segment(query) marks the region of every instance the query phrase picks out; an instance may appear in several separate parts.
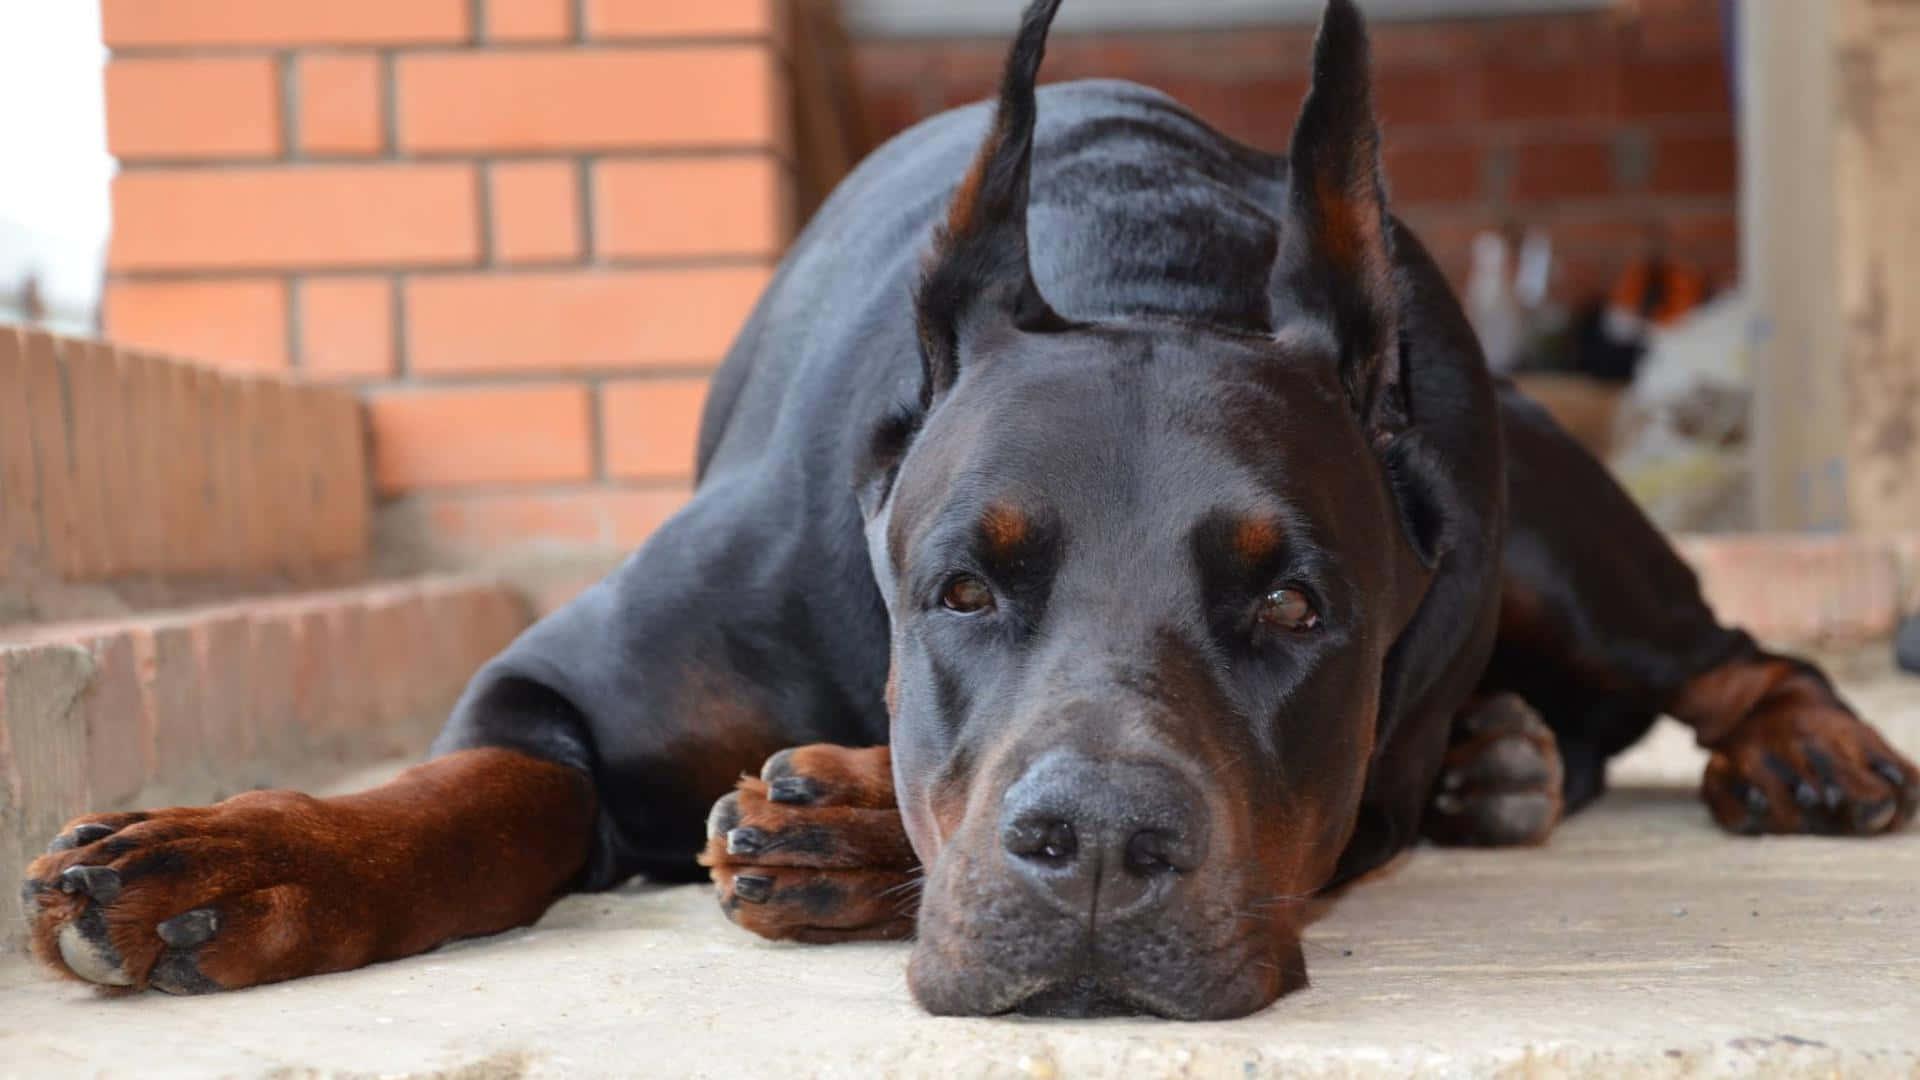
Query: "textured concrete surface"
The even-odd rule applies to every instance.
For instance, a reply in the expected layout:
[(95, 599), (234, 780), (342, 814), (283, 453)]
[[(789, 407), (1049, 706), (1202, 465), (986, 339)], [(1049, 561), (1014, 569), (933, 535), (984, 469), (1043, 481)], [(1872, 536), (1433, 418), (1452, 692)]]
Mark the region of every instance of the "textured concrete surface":
[[(703, 889), (640, 887), (562, 902), (536, 927), (374, 969), (208, 998), (114, 998), (44, 978), (17, 962), (0, 970), (0, 1075), (41, 1076), (884, 1076), (1607, 1076), (1781, 1075), (1920, 1078), (1920, 830), (1877, 841), (1728, 838), (1713, 830), (1692, 792), (1700, 757), (1672, 727), (1619, 768), (1617, 793), (1563, 827), (1545, 850), (1489, 852), (1416, 851), (1391, 875), (1360, 888), (1307, 936), (1313, 987), (1246, 1021), (1195, 1026), (1153, 1021), (938, 1020), (918, 1013), (904, 989), (905, 946), (865, 945), (814, 948), (763, 944), (728, 927)], [(1909, 751), (1920, 748), (1920, 682), (1879, 675), (1852, 694)]]

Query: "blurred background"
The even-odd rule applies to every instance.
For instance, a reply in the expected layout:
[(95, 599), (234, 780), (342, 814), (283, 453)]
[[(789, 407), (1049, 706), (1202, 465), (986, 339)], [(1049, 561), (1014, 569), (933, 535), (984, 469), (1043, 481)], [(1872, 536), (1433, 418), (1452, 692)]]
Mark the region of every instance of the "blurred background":
[[(373, 427), (372, 470), (388, 533), (419, 556), (460, 561), (529, 545), (630, 547), (684, 494), (695, 413), (709, 372), (793, 231), (851, 163), (898, 130), (989, 91), (1019, 0), (716, 0), (398, 0), (310, 5), (234, 0), (105, 0), (103, 6), (0, 0), (0, 130), (15, 166), (0, 176), (0, 316), (235, 371), (344, 384), (366, 392)], [(1914, 282), (1875, 262), (1914, 228), (1900, 182), (1915, 168), (1910, 57), (1881, 24), (1911, 23), (1912, 7), (1840, 0), (1374, 0), (1376, 80), (1394, 203), (1454, 278), (1496, 369), (1517, 373), (1618, 471), (1663, 525), (1692, 530), (1910, 525), (1920, 508), (1900, 455), (1920, 376), (1873, 367), (1897, 341), (1900, 317), (1873, 318), (1870, 275), (1884, 302)], [(1281, 147), (1305, 86), (1313, 0), (1077, 0), (1065, 12), (1046, 77), (1120, 76), (1167, 90), (1226, 133), (1259, 147)]]
[[(72, 783), (46, 782), (45, 812), (76, 789), (103, 806), (193, 774), (237, 783), (228, 766), (364, 742), (371, 728), (429, 732), (468, 673), (519, 628), (605, 570), (685, 500), (706, 382), (791, 238), (834, 184), (871, 148), (922, 118), (988, 94), (1021, 0), (0, 0), (0, 621), (0, 720), (93, 710), (76, 737), (50, 720), (37, 739), (85, 738)], [(1608, 464), (1691, 558), (1723, 614), (1777, 644), (1885, 642), (1920, 595), (1920, 4), (1879, 0), (1368, 0), (1391, 198), (1450, 274), (1496, 368), (1520, 380)], [(1317, 0), (1070, 0), (1044, 77), (1124, 77), (1164, 89), (1231, 136), (1278, 151), (1303, 95)], [(6, 650), (21, 642), (61, 642), (89, 658)]]

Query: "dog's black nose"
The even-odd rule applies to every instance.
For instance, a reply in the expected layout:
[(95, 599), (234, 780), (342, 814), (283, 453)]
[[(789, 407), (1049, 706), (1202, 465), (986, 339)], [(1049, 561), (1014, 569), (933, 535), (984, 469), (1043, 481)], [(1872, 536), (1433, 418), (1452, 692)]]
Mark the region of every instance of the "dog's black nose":
[(1012, 869), (1068, 915), (1105, 923), (1159, 905), (1175, 890), (1180, 876), (1197, 868), (1205, 856), (1208, 831), (1206, 809), (1196, 790), (1172, 768), (1150, 761), (1130, 760), (1103, 762), (1071, 751), (1057, 750), (1040, 758), (1006, 791), (1001, 818), (1001, 841)]

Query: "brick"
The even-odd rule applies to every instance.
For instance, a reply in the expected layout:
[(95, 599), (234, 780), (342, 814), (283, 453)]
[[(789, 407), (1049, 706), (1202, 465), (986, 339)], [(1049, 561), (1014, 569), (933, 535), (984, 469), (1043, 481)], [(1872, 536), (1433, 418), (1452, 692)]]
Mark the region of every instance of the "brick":
[(316, 601), (290, 608), (283, 616), (290, 626), (295, 652), (291, 672), (291, 707), (289, 719), (307, 745), (329, 748), (331, 731), (344, 709), (336, 707), (336, 702), (358, 684), (335, 661), (331, 612)]
[(127, 421), (118, 379), (119, 371), (112, 347), (100, 342), (82, 342), (70, 347), (81, 355), (70, 367), (76, 375), (76, 428), (94, 433), (78, 445), (82, 469), (97, 501), (98, 515), (92, 540), (96, 541), (94, 575), (104, 580), (128, 573), (138, 562), (122, 518), (127, 508)]
[(251, 470), (255, 511), (253, 517), (264, 524), (267, 542), (262, 554), (262, 565), (270, 571), (297, 576), (307, 568), (301, 526), (294, 507), (295, 492), (291, 488), (293, 454), (290, 439), (292, 383), (282, 380), (262, 380), (249, 384), (254, 393), (254, 466)]
[(614, 369), (711, 364), (724, 354), (771, 275), (761, 266), (671, 270), (532, 272), (504, 276), (456, 275), (411, 278), (406, 284), (408, 352), (414, 374), (482, 374), (550, 370), (604, 371)]
[(24, 337), (16, 327), (0, 324), (0, 486), (0, 543), (7, 545), (0, 552), (0, 578), (12, 577), (15, 561), (37, 564), (43, 557), (41, 527), (42, 514), (33, 437)]
[(104, 399), (114, 392), (101, 365), (96, 364), (95, 349), (90, 343), (69, 339), (61, 342), (60, 361), (64, 373), (65, 397), (73, 432), (69, 479), (74, 528), (73, 535), (78, 548), (74, 562), (76, 577), (93, 582), (107, 578), (112, 571), (112, 545), (108, 535), (119, 510), (107, 503), (105, 487), (105, 433), (111, 420)]
[(255, 755), (255, 738), (251, 721), (254, 666), (251, 624), (244, 614), (233, 613), (200, 618), (191, 622), (190, 633), (201, 680), (202, 753), (218, 767), (245, 763)]
[(318, 379), (382, 379), (394, 373), (394, 285), (384, 277), (311, 278), (300, 283), (300, 369), (306, 377)]
[(1465, 66), (1434, 69), (1398, 71), (1377, 75), (1374, 84), (1376, 110), (1388, 134), (1387, 141), (1391, 146), (1394, 133), (1400, 130), (1436, 127), (1465, 128), (1478, 122), (1480, 100), (1475, 83), (1478, 72)]
[(1739, 248), (1739, 225), (1737, 215), (1730, 211), (1668, 215), (1663, 222), (1672, 251), (1679, 257), (1714, 265), (1731, 265), (1737, 261)]
[(569, 162), (540, 161), (495, 163), (489, 170), (494, 258), (502, 263), (531, 263), (572, 261), (579, 258), (583, 249), (578, 201), (579, 183), (575, 165)]
[(385, 495), (423, 488), (568, 482), (585, 480), (592, 469), (587, 391), (579, 386), (543, 385), (381, 393), (371, 400), (376, 487)]
[[(229, 378), (213, 382), (210, 413), (199, 420), (215, 433), (210, 461), (210, 488), (214, 501), (214, 519), (220, 532), (214, 539), (219, 547), (208, 547), (208, 551), (225, 550), (219, 565), (231, 567), (250, 566), (253, 554), (247, 522), (250, 516), (245, 493), (249, 458), (245, 449), (245, 404), (240, 384)], [(169, 537), (180, 537), (183, 523), (176, 517), (170, 521)], [(169, 507), (177, 506), (182, 501), (177, 497), (169, 500)], [(176, 562), (178, 569), (188, 568)]]
[(1397, 204), (1465, 202), (1479, 198), (1482, 193), (1482, 155), (1479, 147), (1472, 145), (1437, 145), (1390, 147), (1383, 157), (1392, 200)]
[(314, 441), (325, 448), (319, 459), (319, 475), (311, 487), (321, 508), (315, 515), (316, 520), (330, 523), (315, 554), (323, 561), (361, 560), (367, 554), (371, 495), (367, 464), (367, 426), (360, 401), (349, 393), (334, 393), (317, 399), (317, 421), (322, 437)]
[(150, 573), (160, 569), (159, 548), (160, 525), (156, 509), (161, 496), (154, 481), (157, 474), (159, 453), (158, 416), (152, 402), (150, 374), (154, 363), (137, 353), (122, 353), (117, 358), (123, 413), (127, 419), (126, 431), (128, 494), (121, 527), (137, 559), (129, 568), (133, 572)]
[(478, 253), (475, 177), (471, 166), (462, 164), (318, 165), (299, 169), (147, 170), (121, 173), (113, 182), (115, 226), (108, 263), (114, 270), (283, 268), (382, 265), (453, 265), (473, 263)]
[(40, 502), (43, 546), (51, 570), (71, 580), (81, 568), (71, 485), (73, 433), (69, 430), (66, 396), (59, 359), (59, 342), (49, 335), (38, 331), (26, 334), (24, 351), (27, 398)]
[(669, 378), (610, 382), (601, 391), (601, 427), (604, 450), (604, 467), (609, 476), (625, 478), (690, 480), (696, 441), (708, 384), (706, 378)]
[(595, 37), (682, 37), (770, 35), (778, 32), (776, 0), (704, 0), (700, 3), (663, 2), (659, 0), (585, 0), (585, 23), (588, 34)]
[(372, 682), (377, 726), (372, 733), (392, 739), (391, 732), (411, 730), (439, 719), (427, 715), (448, 704), (440, 699), (445, 692), (444, 673), (433, 669), (435, 631), (428, 619), (422, 592), (408, 588), (374, 600), (366, 606), (365, 619), (367, 669), (363, 676)]
[(1719, 6), (1700, 5), (1689, 11), (1644, 12), (1636, 28), (1639, 50), (1646, 54), (1685, 54), (1716, 53), (1724, 47), (1726, 28), (1722, 24)]
[(203, 693), (207, 690), (190, 625), (175, 620), (153, 629), (154, 661), (150, 690), (154, 706), (156, 755), (154, 777), (159, 784), (180, 783), (207, 773), (206, 733), (201, 721), (204, 710)]
[(488, 41), (556, 41), (570, 39), (574, 32), (572, 12), (573, 0), (489, 0), (485, 7), (485, 34)]
[(470, 37), (469, 0), (329, 0), (325, 3), (264, 3), (259, 0), (101, 0), (103, 40), (112, 49), (208, 46), (384, 45), (463, 42)]
[(1625, 69), (1622, 86), (1624, 110), (1630, 118), (1665, 118), (1681, 116), (1729, 117), (1732, 111), (1728, 69), (1718, 54), (1709, 53), (1701, 56), (1636, 62)]
[(163, 568), (177, 571), (235, 567), (240, 559), (239, 534), (232, 524), (234, 492), (228, 478), (232, 423), (227, 410), (229, 380), (210, 371), (185, 371), (159, 364), (151, 374), (165, 388), (152, 391), (166, 399), (157, 413), (152, 452), (166, 481), (155, 484), (162, 539), (158, 545)]
[(1613, 153), (1610, 139), (1524, 140), (1515, 150), (1510, 185), (1510, 195), (1517, 200), (1545, 200), (1599, 197), (1613, 191)]
[(296, 760), (305, 744), (305, 731), (298, 725), (295, 671), (299, 656), (297, 622), (281, 609), (269, 609), (249, 614), (251, 664), (248, 726), (254, 740), (254, 756), (266, 762)]
[(385, 139), (380, 67), (377, 59), (369, 54), (303, 54), (297, 59), (297, 136), (302, 153), (322, 155), (372, 155), (383, 151)]
[(164, 281), (114, 281), (107, 286), (103, 308), (107, 334), (122, 345), (166, 354), (232, 371), (263, 373), (284, 371), (287, 366), (287, 292), (284, 282), (270, 278)]
[(1659, 194), (1724, 195), (1736, 190), (1738, 183), (1738, 146), (1730, 132), (1699, 135), (1677, 135), (1661, 137), (1656, 143), (1649, 187)]
[(37, 855), (65, 821), (87, 810), (87, 751), (85, 731), (77, 716), (80, 699), (96, 673), (90, 652), (69, 643), (0, 647), (0, 718), (5, 721), (4, 738), (0, 740), (0, 762), (8, 771), (0, 779), (0, 794), (8, 797), (5, 836), (25, 836), (29, 850)]
[(777, 255), (788, 237), (792, 198), (791, 183), (784, 165), (770, 155), (737, 158), (610, 161), (597, 165), (594, 172), (595, 238), (602, 254), (614, 257), (649, 258), (721, 254)]
[(1891, 634), (1899, 615), (1900, 569), (1898, 553), (1882, 540), (1854, 535), (1751, 535), (1683, 537), (1676, 546), (1699, 575), (1703, 592), (1723, 623), (1746, 629), (1763, 641), (1782, 644), (1856, 644), (1883, 640)]
[(87, 745), (89, 804), (102, 811), (127, 806), (152, 777), (154, 746), (152, 703), (143, 684), (145, 668), (152, 664), (151, 635), (135, 627), (91, 639), (85, 643), (95, 661), (96, 674), (78, 709)]
[(267, 157), (279, 155), (283, 145), (280, 124), (280, 85), (273, 61), (265, 57), (171, 57), (167, 58), (116, 58), (106, 66), (105, 83), (109, 151), (122, 160)]
[[(398, 60), (400, 142), (408, 152), (450, 152), (632, 148), (772, 146), (784, 139), (773, 56), (764, 48), (742, 46), (674, 49), (526, 50), (418, 54)], [(636, 107), (639, 102), (670, 102), (672, 107)]]
[(1599, 63), (1544, 65), (1500, 61), (1485, 67), (1481, 77), (1481, 113), (1486, 120), (1496, 122), (1534, 121), (1561, 124), (1577, 120), (1611, 120), (1619, 113), (1619, 69), (1614, 65)]
[(687, 501), (688, 493), (684, 488), (638, 489), (607, 488), (576, 492), (432, 497), (427, 503), (427, 521), (436, 542), (470, 551), (524, 548), (531, 543), (595, 549), (628, 549), (638, 546)]
[[(1250, 146), (1272, 146), (1283, 142), (1292, 119), (1298, 112), (1308, 84), (1306, 75), (1224, 76), (1216, 72), (1202, 72), (1155, 80), (1159, 86), (1208, 123), (1223, 133)], [(958, 93), (949, 94), (946, 107), (983, 99), (991, 94), (994, 83), (991, 77)]]

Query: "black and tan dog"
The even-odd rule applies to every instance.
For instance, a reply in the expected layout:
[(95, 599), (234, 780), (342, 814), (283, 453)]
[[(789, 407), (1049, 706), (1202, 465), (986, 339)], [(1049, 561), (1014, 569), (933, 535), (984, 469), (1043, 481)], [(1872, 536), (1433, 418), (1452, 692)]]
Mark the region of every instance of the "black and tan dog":
[(1299, 932), (1309, 904), (1415, 842), (1530, 844), (1603, 789), (1605, 762), (1670, 713), (1712, 751), (1703, 789), (1715, 820), (1732, 832), (1884, 833), (1913, 817), (1920, 775), (1838, 699), (1821, 672), (1718, 625), (1681, 562), (1608, 477), (1542, 414), (1491, 379), (1454, 297), (1417, 240), (1387, 213), (1360, 18), (1349, 0), (1331, 2), (1315, 49), (1312, 88), (1282, 157), (1232, 144), (1158, 92), (1104, 81), (1033, 90), (1056, 0), (1038, 0), (1019, 29), (997, 104), (943, 115), (890, 142), (848, 180), (796, 244), (716, 380), (699, 443), (699, 492), (622, 570), (528, 633), (477, 676), (427, 762), (374, 792), (332, 800), (268, 791), (205, 807), (80, 818), (28, 870), (27, 900), (37, 954), (52, 967), (103, 984), (194, 992), (336, 971), (527, 923), (563, 892), (711, 873), (727, 916), (765, 937), (820, 941), (915, 936), (908, 981), (933, 1012), (1240, 1016), (1305, 983)]

